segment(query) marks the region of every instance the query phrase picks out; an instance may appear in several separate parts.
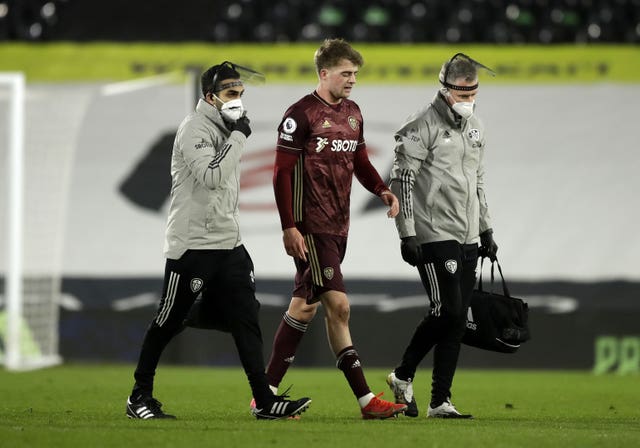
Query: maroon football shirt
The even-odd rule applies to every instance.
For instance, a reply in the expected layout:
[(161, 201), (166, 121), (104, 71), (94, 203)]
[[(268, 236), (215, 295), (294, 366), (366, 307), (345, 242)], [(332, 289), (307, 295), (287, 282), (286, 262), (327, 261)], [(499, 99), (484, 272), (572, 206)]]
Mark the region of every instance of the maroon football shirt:
[(292, 178), (292, 193), (293, 219), (300, 230), (304, 233), (320, 233), (347, 236), (349, 227), (350, 196), (354, 169), (354, 159), (356, 152), (366, 150), (363, 135), (363, 119), (359, 108), (355, 102), (344, 98), (337, 106), (329, 104), (313, 92), (292, 105), (286, 112), (278, 129), (277, 150), (299, 155)]

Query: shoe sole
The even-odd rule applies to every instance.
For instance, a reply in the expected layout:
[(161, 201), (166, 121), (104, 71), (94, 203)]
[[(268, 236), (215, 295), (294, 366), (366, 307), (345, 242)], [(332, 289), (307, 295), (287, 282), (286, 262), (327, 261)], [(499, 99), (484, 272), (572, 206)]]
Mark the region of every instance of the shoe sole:
[(406, 411), (407, 407), (408, 406), (404, 405), (404, 408), (399, 408), (395, 409), (390, 413), (370, 414), (372, 413), (362, 414), (362, 418), (365, 419), (386, 419), (394, 417), (397, 417), (397, 415), (402, 413)]
[(126, 416), (130, 419), (138, 420), (136, 419), (144, 420), (148, 420), (146, 419), (157, 420), (163, 419), (170, 420), (174, 420), (178, 419), (174, 416), (155, 417), (155, 416), (147, 418), (144, 418), (140, 417), (132, 410), (131, 410), (128, 405), (126, 411)]
[(445, 414), (442, 414), (438, 415), (429, 415), (426, 417), (430, 418), (451, 419), (471, 419), (475, 418), (471, 415), (467, 415)]
[[(291, 415), (287, 417), (287, 419), (296, 420), (300, 420), (301, 418), (302, 417), (298, 414), (296, 415)], [(259, 417), (259, 419), (269, 419), (265, 417), (263, 417)], [(255, 409), (255, 407), (249, 409), (251, 409), (251, 410)], [(253, 414), (254, 416), (256, 415), (254, 414)], [(300, 411), (303, 412), (305, 411)]]
[(148, 419), (152, 419), (156, 420), (161, 419), (166, 419), (175, 420), (177, 419), (174, 415), (164, 414), (165, 415), (160, 417), (152, 416), (147, 418), (141, 417), (135, 413), (135, 412), (131, 407), (130, 403), (127, 401), (126, 408), (126, 416), (130, 419), (140, 419), (144, 420)]

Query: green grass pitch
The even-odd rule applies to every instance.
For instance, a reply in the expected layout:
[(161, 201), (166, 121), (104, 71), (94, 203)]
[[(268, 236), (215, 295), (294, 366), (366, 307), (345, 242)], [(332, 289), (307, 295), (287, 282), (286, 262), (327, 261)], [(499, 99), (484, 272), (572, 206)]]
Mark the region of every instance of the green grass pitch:
[[(588, 372), (562, 371), (507, 371), (459, 370), (455, 380), (453, 401), (460, 410), (473, 413), (476, 419), (467, 421), (425, 419), (431, 370), (419, 370), (414, 384), (421, 415), (417, 418), (400, 417), (382, 421), (361, 420), (357, 404), (340, 371), (330, 368), (322, 369), (292, 368), (282, 385), (292, 384), (292, 397), (310, 396), (314, 402), (300, 420), (257, 421), (249, 413), (250, 391), (241, 368), (220, 368), (160, 366), (156, 380), (156, 397), (163, 402), (165, 411), (178, 415), (177, 421), (144, 421), (127, 419), (124, 411), (126, 398), (132, 384), (133, 365), (66, 365), (22, 374), (0, 370), (0, 447), (279, 447), (352, 447), (640, 447), (640, 384), (638, 376), (594, 375)], [(389, 369), (370, 369), (364, 369), (373, 392), (385, 391), (385, 398), (393, 399), (384, 381)]]

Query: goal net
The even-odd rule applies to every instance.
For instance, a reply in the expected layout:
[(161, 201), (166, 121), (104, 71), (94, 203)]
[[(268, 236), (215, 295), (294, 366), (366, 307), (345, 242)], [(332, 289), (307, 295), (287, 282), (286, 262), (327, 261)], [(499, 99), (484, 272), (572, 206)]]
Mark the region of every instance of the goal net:
[(0, 305), (0, 358), (8, 370), (26, 370), (60, 364), (58, 337), (59, 331), (59, 308), (61, 293), (61, 262), (63, 245), (64, 223), (68, 193), (69, 172), (75, 145), (76, 126), (81, 120), (72, 100), (63, 105), (56, 103), (55, 98), (40, 98), (45, 92), (26, 88), (23, 73), (0, 73), (0, 156), (2, 161), (0, 173), (4, 186), (0, 201), (0, 270), (1, 274)]
[[(84, 145), (80, 151), (79, 143), (99, 146), (104, 143), (87, 142), (84, 138), (96, 129), (95, 117), (90, 117), (96, 110), (113, 112), (116, 96), (145, 95), (149, 88), (158, 88), (181, 79), (181, 75), (176, 73), (102, 86), (86, 84), (72, 86), (55, 84), (26, 84), (22, 73), (0, 73), (0, 211), (0, 363), (12, 370), (26, 370), (54, 365), (61, 362), (59, 342), (60, 326), (60, 306), (70, 304), (62, 291), (63, 274), (68, 274), (69, 260), (64, 258), (70, 249), (76, 267), (80, 264), (89, 265), (88, 271), (101, 270), (92, 265), (100, 256), (99, 252), (77, 251), (77, 247), (93, 237), (78, 236), (79, 232), (100, 235), (100, 227), (85, 225), (96, 221), (84, 220), (86, 212), (78, 209), (86, 200), (97, 201), (82, 194), (73, 196), (71, 182), (86, 175), (81, 171), (72, 177), (74, 167), (87, 169), (88, 154), (92, 154), (92, 149)], [(200, 77), (188, 76), (184, 92), (179, 84), (179, 93), (168, 98), (186, 98), (189, 110), (193, 109), (195, 83)], [(101, 122), (98, 129), (103, 132), (107, 127)], [(93, 165), (101, 164), (101, 160), (89, 161)], [(179, 108), (178, 116), (183, 116), (183, 109)], [(71, 221), (75, 218), (81, 225)]]

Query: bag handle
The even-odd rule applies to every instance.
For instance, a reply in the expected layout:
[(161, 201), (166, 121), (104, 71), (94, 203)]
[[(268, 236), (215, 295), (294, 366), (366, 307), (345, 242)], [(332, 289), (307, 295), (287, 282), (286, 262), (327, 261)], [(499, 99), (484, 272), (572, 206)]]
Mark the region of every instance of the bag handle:
[[(495, 263), (498, 267), (498, 270), (500, 274), (503, 290), (504, 295), (507, 297), (511, 297), (500, 265), (496, 257)], [(483, 292), (483, 285), (482, 287), (483, 282), (482, 278), (483, 272), (483, 265), (485, 257), (481, 257), (481, 270), (479, 278), (478, 289), (481, 292)], [(491, 290), (493, 290), (494, 278), (494, 262), (491, 262)]]

